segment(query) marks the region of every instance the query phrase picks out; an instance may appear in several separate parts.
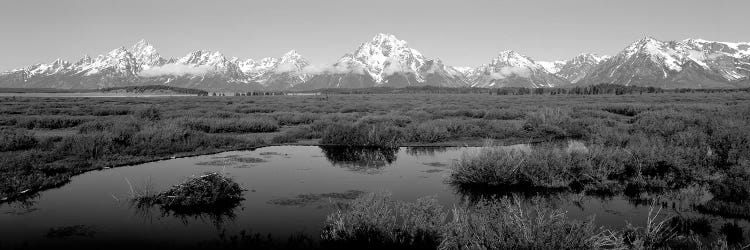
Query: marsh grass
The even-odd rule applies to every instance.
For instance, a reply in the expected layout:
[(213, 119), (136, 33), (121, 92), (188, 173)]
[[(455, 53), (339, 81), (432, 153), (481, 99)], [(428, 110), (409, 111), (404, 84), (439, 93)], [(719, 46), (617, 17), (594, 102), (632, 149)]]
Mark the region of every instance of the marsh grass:
[(662, 207), (652, 203), (647, 216), (647, 222), (643, 228), (636, 227), (629, 223), (624, 233), (625, 242), (635, 248), (644, 249), (650, 249), (666, 247), (669, 243), (677, 237), (677, 233), (674, 227), (670, 225), (669, 221), (674, 217), (670, 216), (659, 218), (662, 208)]
[(296, 206), (301, 207), (322, 202), (327, 202), (332, 204), (337, 202), (346, 201), (352, 200), (360, 196), (366, 192), (356, 190), (349, 190), (345, 192), (336, 193), (302, 194), (296, 196), (292, 198), (282, 198), (271, 200), (267, 203), (280, 206)]
[[(642, 95), (477, 95), (470, 91), (454, 95), (432, 94), (340, 95), (324, 100), (311, 97), (257, 96), (247, 97), (101, 98), (0, 98), (0, 128), (26, 130), (3, 138), (10, 142), (0, 144), (6, 151), (0, 150), (0, 197), (17, 197), (24, 189), (33, 192), (65, 184), (71, 176), (91, 170), (156, 160), (178, 155), (188, 155), (249, 148), (276, 143), (292, 143), (302, 139), (333, 146), (395, 147), (409, 145), (456, 145), (473, 144), (485, 137), (505, 143), (521, 143), (571, 139), (581, 140), (588, 152), (581, 147), (536, 150), (527, 156), (524, 164), (531, 162), (536, 165), (524, 168), (523, 185), (562, 186), (598, 193), (661, 191), (710, 182), (730, 169), (750, 161), (750, 109), (747, 104), (750, 95), (743, 92), (721, 93), (666, 93)], [(552, 163), (564, 166), (546, 169)], [(31, 143), (30, 137), (36, 138), (37, 143)]]
[(38, 141), (36, 137), (27, 132), (22, 130), (8, 129), (0, 129), (0, 152), (6, 151), (10, 151), (23, 150), (32, 148), (37, 145)]
[(517, 196), (511, 197), (496, 197), (463, 203), (453, 208), (447, 214), (434, 197), (424, 197), (412, 202), (394, 201), (389, 193), (370, 193), (361, 196), (333, 212), (327, 217), (322, 238), (325, 245), (375, 248), (416, 249), (658, 249), (688, 246), (692, 248), (699, 247), (701, 243), (689, 236), (677, 232), (671, 225), (672, 217), (660, 217), (661, 207), (652, 203), (645, 226), (641, 228), (630, 225), (624, 231), (617, 231), (595, 226), (593, 219), (581, 221), (568, 219), (564, 211), (553, 208), (551, 204), (538, 197), (528, 200), (523, 200)]
[(321, 146), (320, 148), (329, 162), (335, 166), (340, 166), (355, 171), (367, 173), (374, 171), (376, 171), (393, 163), (396, 159), (399, 148), (358, 147), (325, 146)]
[(392, 200), (390, 193), (370, 193), (361, 196), (350, 203), (346, 208), (335, 211), (326, 218), (326, 224), (321, 237), (326, 244), (339, 246), (364, 247), (371, 249), (393, 248), (402, 249), (434, 249), (438, 246), (441, 228), (447, 215), (434, 197), (421, 198), (412, 203), (399, 202)]
[(341, 145), (348, 146), (371, 147), (394, 148), (398, 147), (403, 140), (403, 136), (402, 131), (394, 127), (383, 124), (367, 124), (365, 123), (351, 124), (336, 123), (328, 127), (322, 135), (321, 144), (328, 145)]
[[(394, 201), (389, 193), (368, 193), (338, 208), (327, 217), (322, 237), (324, 246), (333, 248), (402, 249), (623, 249), (700, 249), (706, 247), (727, 249), (727, 242), (721, 237), (699, 239), (692, 231), (686, 232), (678, 230), (679, 222), (672, 216), (664, 215), (661, 206), (652, 200), (644, 227), (636, 227), (629, 223), (624, 230), (614, 230), (596, 226), (593, 217), (586, 220), (574, 220), (568, 218), (565, 211), (555, 208), (553, 204), (537, 196), (527, 199), (517, 196), (492, 197), (463, 202), (446, 212), (433, 196), (420, 198), (413, 202)], [(722, 235), (738, 236), (734, 229), (722, 230)], [(743, 242), (732, 238), (734, 244)]]
[(454, 208), (452, 212), (452, 220), (446, 225), (441, 244), (439, 249), (586, 249), (617, 248), (621, 243), (618, 236), (614, 233), (595, 227), (593, 220), (581, 221), (569, 220), (563, 211), (554, 209), (540, 200), (532, 200), (530, 205), (524, 207), (518, 197), (511, 198), (502, 198), (498, 200), (481, 200), (475, 203)]
[(592, 160), (597, 157), (590, 153), (588, 148), (579, 143), (571, 142), (566, 150), (552, 146), (543, 146), (535, 147), (530, 150), (496, 147), (489, 142), (476, 153), (464, 153), (461, 158), (452, 165), (453, 172), (450, 177), (450, 182), (457, 185), (474, 185), (516, 187), (545, 188), (555, 189), (568, 188), (575, 184), (583, 184), (601, 182), (601, 170), (591, 164)]
[(185, 119), (181, 121), (187, 128), (208, 133), (261, 133), (278, 131), (279, 125), (277, 121), (271, 118), (263, 117), (256, 117), (252, 118), (238, 118), (216, 119), (201, 118)]
[(710, 190), (714, 197), (706, 203), (697, 206), (697, 210), (707, 213), (720, 215), (728, 217), (741, 218), (750, 218), (750, 170), (745, 166), (737, 166), (731, 168), (726, 174), (722, 180), (711, 183)]

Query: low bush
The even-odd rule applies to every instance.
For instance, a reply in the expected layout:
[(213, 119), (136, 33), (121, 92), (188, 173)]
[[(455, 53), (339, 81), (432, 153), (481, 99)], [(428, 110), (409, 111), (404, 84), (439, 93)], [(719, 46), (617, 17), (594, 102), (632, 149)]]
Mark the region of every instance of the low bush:
[(360, 118), (358, 122), (362, 123), (371, 124), (386, 124), (399, 127), (404, 127), (413, 122), (411, 118), (407, 116), (391, 114), (385, 115), (370, 115)]
[(33, 129), (61, 129), (75, 127), (93, 119), (91, 117), (67, 116), (50, 115), (48, 116), (28, 116), (18, 117), (16, 120), (15, 126), (20, 128)]
[(486, 112), (483, 118), (485, 119), (492, 120), (513, 120), (520, 119), (525, 117), (525, 113), (523, 111), (516, 109), (494, 109)]
[(642, 112), (647, 110), (648, 108), (644, 106), (629, 105), (619, 104), (611, 104), (602, 108), (602, 110), (612, 113), (631, 117), (637, 115)]
[(221, 135), (213, 135), (186, 129), (174, 124), (167, 124), (167, 125), (156, 127), (147, 127), (132, 135), (127, 147), (124, 149), (124, 153), (141, 156), (154, 156), (168, 154), (176, 152), (190, 152), (192, 151), (243, 146), (249, 143), (239, 138)]
[[(323, 245), (329, 247), (387, 249), (655, 249), (699, 248), (703, 244), (689, 234), (680, 233), (673, 225), (672, 217), (660, 217), (661, 207), (652, 204), (644, 227), (636, 227), (630, 224), (623, 231), (614, 231), (595, 226), (593, 218), (583, 221), (568, 219), (565, 212), (539, 197), (523, 200), (519, 197), (484, 197), (474, 201), (465, 201), (455, 207), (447, 215), (434, 197), (423, 197), (414, 202), (394, 201), (388, 193), (370, 193), (361, 196), (328, 215), (322, 234)], [(720, 241), (713, 245), (722, 245)]]
[(525, 208), (521, 203), (519, 198), (510, 199), (502, 198), (498, 200), (482, 199), (474, 204), (453, 208), (452, 218), (447, 225), (439, 249), (597, 249), (615, 247), (622, 245), (616, 237), (594, 226), (593, 220), (583, 221), (567, 220), (565, 212), (552, 208), (547, 204), (538, 199), (531, 201), (531, 205)]
[(407, 131), (407, 141), (413, 142), (428, 143), (432, 143), (445, 141), (451, 137), (451, 135), (448, 131), (445, 126), (435, 126), (435, 124), (430, 122), (426, 122), (410, 126)]
[(395, 127), (382, 124), (367, 124), (361, 123), (355, 124), (337, 123), (328, 126), (322, 135), (321, 144), (332, 145), (358, 146), (369, 147), (398, 147), (403, 140), (403, 132), (399, 129)]
[(592, 155), (587, 152), (569, 151), (552, 147), (537, 147), (529, 151), (495, 147), (491, 145), (487, 145), (474, 154), (465, 153), (460, 159), (453, 164), (450, 182), (459, 185), (481, 185), (492, 186), (546, 188), (567, 188), (576, 183), (586, 183), (598, 180), (600, 174), (595, 173), (598, 167), (592, 166)]
[(135, 112), (136, 116), (137, 117), (144, 120), (151, 121), (156, 121), (161, 119), (162, 114), (161, 110), (157, 107), (152, 105), (144, 109), (141, 109)]
[(253, 117), (251, 118), (241, 118), (219, 119), (196, 118), (194, 119), (184, 119), (180, 121), (186, 127), (193, 130), (209, 133), (261, 133), (278, 131), (280, 125), (274, 119), (265, 117)]
[(535, 137), (559, 139), (567, 137), (566, 131), (560, 126), (566, 123), (570, 122), (571, 117), (566, 110), (546, 108), (541, 110), (532, 112), (526, 114), (525, 122), (523, 125), (524, 130), (532, 133)]
[(706, 213), (739, 218), (750, 218), (750, 170), (745, 166), (735, 166), (730, 169), (725, 177), (721, 181), (717, 181), (711, 184), (710, 190), (714, 197), (704, 204), (700, 204), (697, 208), (701, 211)]
[(109, 106), (107, 107), (98, 107), (91, 110), (91, 114), (95, 116), (112, 116), (123, 115), (127, 115), (131, 113), (130, 109), (126, 107)]
[(6, 151), (10, 151), (23, 150), (32, 148), (37, 145), (38, 140), (34, 136), (27, 132), (22, 130), (14, 129), (0, 129), (0, 152)]
[(319, 119), (321, 115), (307, 112), (303, 113), (293, 112), (275, 112), (270, 114), (274, 119), (278, 121), (279, 124), (284, 126), (291, 125), (310, 124)]
[(750, 201), (750, 169), (746, 166), (735, 166), (729, 170), (724, 179), (711, 185), (710, 190), (714, 197), (714, 199), (725, 201), (739, 202)]
[(440, 243), (440, 235), (447, 215), (434, 197), (423, 197), (412, 203), (398, 202), (392, 200), (390, 194), (376, 193), (370, 193), (361, 196), (350, 203), (344, 209), (340, 209), (327, 216), (324, 229), (321, 238), (329, 245), (360, 247), (365, 246), (372, 249), (400, 248), (419, 249), (435, 249)]
[(59, 158), (71, 157), (83, 160), (93, 160), (102, 159), (103, 157), (110, 156), (117, 151), (114, 144), (112, 143), (113, 139), (113, 135), (105, 132), (82, 134), (68, 137), (64, 137), (62, 141), (56, 144), (52, 154)]

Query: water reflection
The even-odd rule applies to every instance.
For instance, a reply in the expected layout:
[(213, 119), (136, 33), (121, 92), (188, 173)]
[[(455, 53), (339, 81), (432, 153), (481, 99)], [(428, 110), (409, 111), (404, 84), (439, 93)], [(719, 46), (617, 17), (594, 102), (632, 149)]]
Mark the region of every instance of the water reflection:
[(443, 153), (449, 150), (449, 148), (447, 147), (406, 147), (406, 153), (411, 156), (426, 156), (433, 157), (437, 154)]
[(7, 201), (6, 203), (0, 203), (0, 209), (5, 205), (9, 210), (3, 213), (7, 214), (19, 215), (23, 215), (39, 210), (36, 207), (37, 201), (40, 196), (39, 193), (36, 193), (31, 195), (21, 197), (14, 200)]
[(329, 146), (320, 146), (320, 147), (326, 158), (332, 165), (346, 168), (353, 171), (367, 173), (374, 173), (396, 161), (399, 148), (384, 148), (362, 147), (351, 147)]
[(240, 203), (212, 206), (208, 207), (186, 208), (174, 209), (176, 208), (154, 205), (145, 203), (131, 202), (131, 206), (136, 215), (149, 222), (153, 222), (158, 218), (164, 218), (173, 217), (179, 219), (184, 225), (188, 225), (192, 221), (198, 221), (211, 224), (218, 229), (221, 229), (225, 225), (233, 222), (237, 217), (237, 210), (245, 210), (240, 207)]
[[(690, 205), (712, 199), (703, 186), (671, 192), (600, 196), (584, 192), (559, 191), (458, 186), (446, 184), (450, 164), (465, 153), (475, 152), (479, 148), (464, 148), (414, 147), (394, 149), (298, 146), (265, 147), (253, 151), (239, 151), (148, 163), (134, 167), (126, 167), (86, 173), (73, 179), (71, 183), (60, 188), (43, 192), (40, 198), (0, 205), (0, 239), (4, 244), (0, 247), (19, 246), (28, 242), (38, 248), (59, 243), (60, 238), (50, 239), (46, 235), (59, 236), (74, 235), (65, 239), (89, 239), (83, 236), (91, 235), (89, 226), (95, 227), (95, 239), (127, 241), (134, 239), (153, 242), (172, 241), (180, 244), (215, 243), (218, 247), (240, 245), (299, 248), (318, 240), (327, 215), (336, 209), (346, 207), (345, 202), (364, 192), (388, 191), (394, 193), (394, 198), (403, 201), (413, 201), (423, 196), (437, 195), (440, 203), (447, 209), (461, 204), (485, 199), (518, 196), (525, 206), (535, 199), (566, 212), (570, 219), (584, 220), (594, 215), (596, 226), (605, 226), (614, 230), (625, 230), (628, 222), (643, 228), (651, 204), (663, 207), (663, 216), (673, 216), (670, 226), (687, 235), (691, 230), (708, 242), (725, 234), (731, 246), (750, 240), (748, 221), (701, 214)], [(227, 161), (234, 165), (264, 160), (252, 168), (227, 168), (230, 173), (248, 191), (240, 205), (200, 211), (169, 210), (156, 206), (130, 207), (126, 200), (112, 202), (111, 194), (126, 194), (128, 190), (122, 179), (141, 179), (152, 178), (158, 189), (164, 189), (188, 176), (203, 173), (208, 168), (215, 171), (224, 170), (224, 164), (206, 164), (218, 160)], [(299, 230), (310, 237), (295, 237), (287, 244), (287, 238)], [(529, 149), (527, 145), (511, 147), (520, 150)], [(240, 231), (251, 227), (259, 233)], [(374, 174), (351, 174), (355, 171)]]

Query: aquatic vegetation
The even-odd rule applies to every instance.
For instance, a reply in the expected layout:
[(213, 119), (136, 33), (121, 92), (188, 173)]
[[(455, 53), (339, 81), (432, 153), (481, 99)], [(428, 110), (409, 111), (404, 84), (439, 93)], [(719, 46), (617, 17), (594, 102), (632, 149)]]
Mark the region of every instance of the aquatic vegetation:
[(346, 246), (357, 247), (366, 246), (373, 249), (386, 248), (434, 249), (439, 243), (440, 232), (446, 218), (446, 214), (438, 203), (435, 197), (423, 197), (412, 203), (398, 202), (391, 199), (391, 195), (387, 193), (368, 193), (352, 201), (345, 209), (340, 209), (329, 215), (326, 220), (326, 225), (321, 237), (326, 244), (337, 246)]
[(645, 227), (641, 228), (636, 227), (629, 223), (624, 233), (625, 243), (636, 249), (652, 249), (666, 247), (669, 243), (671, 241), (677, 238), (677, 233), (674, 228), (668, 223), (672, 217), (659, 218), (662, 207), (655, 208), (653, 203), (649, 210)]
[(235, 182), (230, 178), (219, 173), (208, 173), (203, 175), (187, 178), (184, 182), (174, 186), (163, 192), (157, 194), (153, 194), (148, 192), (140, 192), (133, 196), (134, 202), (143, 204), (158, 205), (164, 208), (171, 209), (186, 209), (191, 210), (204, 208), (208, 208), (214, 206), (232, 206), (232, 207), (244, 199), (242, 195), (243, 189)]
[(366, 172), (376, 170), (391, 164), (396, 160), (396, 157), (399, 150), (398, 148), (383, 148), (361, 147), (351, 147), (329, 146), (320, 146), (327, 160), (331, 162), (333, 165), (340, 166), (356, 171)]
[(279, 125), (277, 121), (272, 118), (264, 117), (252, 117), (250, 118), (234, 118), (220, 119), (198, 118), (184, 119), (180, 121), (187, 128), (208, 133), (256, 133), (273, 132), (278, 131)]
[(305, 206), (313, 204), (324, 201), (333, 203), (334, 202), (338, 202), (352, 200), (360, 196), (366, 192), (355, 190), (347, 190), (349, 191), (338, 193), (302, 194), (296, 196), (292, 198), (285, 198), (275, 199), (268, 202), (270, 204), (282, 206)]
[(711, 185), (710, 190), (715, 197), (704, 204), (697, 205), (697, 209), (705, 213), (714, 214), (730, 217), (745, 218), (750, 218), (750, 169), (744, 166), (736, 166), (730, 169), (725, 177), (720, 181), (716, 181)]
[(5, 151), (12, 151), (29, 149), (34, 147), (38, 142), (38, 140), (28, 132), (22, 130), (0, 129), (0, 152)]
[[(564, 211), (554, 208), (552, 204), (540, 198), (524, 199), (517, 196), (484, 198), (471, 202), (464, 202), (446, 213), (433, 197), (423, 197), (414, 202), (394, 201), (388, 193), (368, 193), (328, 215), (322, 236), (325, 246), (339, 246), (376, 248), (383, 247), (399, 249), (411, 248), (430, 249), (686, 249), (696, 249), (707, 246), (727, 249), (727, 243), (721, 237), (704, 242), (691, 233), (678, 231), (672, 216), (661, 216), (662, 207), (652, 202), (644, 227), (636, 227), (629, 223), (626, 229), (619, 231), (595, 226), (593, 218), (581, 221), (569, 219)], [(724, 225), (722, 235), (731, 235), (735, 241), (737, 236), (742, 237), (742, 232), (735, 227)]]
[(151, 105), (144, 109), (137, 110), (135, 113), (136, 117), (137, 117), (144, 120), (151, 121), (156, 121), (161, 119), (162, 114), (161, 110), (157, 107), (153, 105)]
[(587, 249), (618, 248), (622, 243), (619, 235), (613, 232), (597, 228), (592, 220), (584, 221), (569, 220), (563, 211), (554, 209), (540, 200), (532, 200), (528, 207), (522, 206), (520, 198), (516, 197), (512, 199), (504, 198), (497, 200), (481, 200), (475, 203), (452, 209), (452, 218), (446, 226), (439, 249)]
[(572, 152), (552, 147), (537, 147), (530, 151), (501, 148), (488, 144), (475, 153), (466, 153), (457, 161), (452, 164), (453, 171), (450, 177), (450, 182), (459, 185), (479, 185), (517, 187), (552, 188), (567, 188), (578, 182), (598, 181), (600, 179), (588, 180), (599, 177), (598, 169), (590, 164), (592, 156), (586, 153)]
[(95, 228), (93, 226), (81, 225), (74, 225), (72, 226), (66, 226), (54, 228), (50, 228), (46, 236), (49, 238), (57, 238), (78, 237), (86, 237), (90, 238), (95, 236), (96, 232)]
[(394, 127), (382, 124), (368, 124), (364, 123), (354, 124), (346, 124), (338, 123), (330, 126), (323, 133), (321, 140), (321, 144), (328, 145), (341, 145), (350, 146), (373, 147), (394, 148), (399, 146), (403, 140), (403, 136), (402, 131)]
[(422, 163), (422, 164), (427, 166), (440, 168), (447, 167), (450, 165), (442, 162), (428, 162), (426, 163)]
[[(0, 130), (19, 129), (26, 133), (17, 137), (3, 136), (21, 142), (0, 151), (0, 198), (18, 197), (21, 191), (35, 192), (64, 184), (72, 176), (92, 170), (133, 164), (181, 155), (199, 154), (308, 140), (313, 143), (341, 146), (394, 147), (409, 145), (475, 145), (486, 137), (504, 144), (535, 143), (552, 140), (578, 139), (583, 144), (553, 149), (536, 149), (525, 156), (524, 164), (533, 163), (526, 171), (521, 184), (545, 187), (564, 187), (599, 194), (673, 190), (692, 185), (710, 183), (733, 167), (750, 161), (750, 111), (746, 92), (718, 93), (655, 93), (648, 95), (577, 95), (578, 90), (551, 90), (541, 95), (481, 95), (469, 89), (457, 91), (463, 95), (429, 94), (431, 90), (417, 90), (408, 94), (368, 95), (344, 94), (322, 101), (316, 97), (256, 96), (215, 98), (209, 97), (140, 98), (3, 98), (0, 102)], [(521, 89), (503, 89), (501, 94), (529, 92)], [(546, 169), (552, 163), (565, 166)], [(381, 89), (366, 90), (380, 93)]]

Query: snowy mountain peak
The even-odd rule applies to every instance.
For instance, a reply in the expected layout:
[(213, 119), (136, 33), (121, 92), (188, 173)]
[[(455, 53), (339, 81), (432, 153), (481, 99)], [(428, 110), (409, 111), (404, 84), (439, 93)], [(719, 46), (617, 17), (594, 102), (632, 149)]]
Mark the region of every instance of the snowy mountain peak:
[(295, 50), (291, 50), (283, 55), (277, 62), (274, 71), (277, 73), (291, 73), (295, 75), (302, 75), (302, 69), (309, 64), (307, 60)]
[(198, 50), (190, 53), (184, 57), (178, 60), (178, 63), (184, 64), (207, 65), (211, 65), (222, 64), (229, 61), (224, 57), (222, 53), (218, 51), (214, 52), (206, 50)]
[(138, 64), (144, 68), (148, 68), (159, 65), (164, 61), (154, 47), (143, 39), (138, 42), (134, 44), (130, 51)]
[(495, 88), (500, 87), (547, 87), (560, 86), (566, 84), (565, 80), (558, 77), (548, 71), (543, 66), (532, 59), (517, 52), (512, 50), (506, 50), (499, 53), (497, 57), (493, 58), (490, 64), (481, 66), (472, 72), (467, 77), (474, 82), (472, 86), (479, 87)]
[(559, 72), (562, 66), (563, 67), (566, 63), (566, 61), (559, 60), (557, 61), (537, 61), (537, 63), (549, 72), (554, 74)]
[(572, 58), (570, 61), (577, 62), (583, 62), (600, 63), (600, 62), (609, 58), (609, 56), (603, 55), (605, 56), (600, 56), (596, 54), (590, 53), (582, 53)]
[(401, 45), (406, 46), (406, 41), (398, 39), (395, 35), (387, 33), (377, 33), (373, 38), (371, 42), (373, 44), (386, 44)]
[(526, 67), (533, 68), (542, 67), (535, 63), (532, 59), (517, 52), (512, 50), (506, 50), (501, 52), (500, 52), (498, 56), (494, 59), (492, 61), (491, 65), (495, 67), (503, 67), (507, 66), (518, 67)]
[(280, 64), (284, 64), (289, 63), (298, 64), (302, 63), (307, 64), (307, 63), (306, 59), (295, 50), (290, 50), (290, 51), (286, 53), (282, 56), (280, 60)]
[(152, 45), (145, 40), (146, 39), (141, 39), (133, 45), (131, 51), (135, 52), (142, 51), (155, 51), (155, 50)]
[[(123, 46), (124, 47), (121, 47), (114, 49), (107, 53), (107, 56), (113, 58), (120, 58), (128, 56), (130, 54), (128, 50)], [(101, 55), (100, 57), (102, 57)]]
[(664, 46), (664, 43), (649, 36), (647, 36), (633, 43), (627, 47), (624, 51), (627, 54), (633, 54), (640, 51), (652, 52)]
[[(342, 65), (354, 65), (363, 68), (367, 74), (371, 76), (375, 82), (382, 83), (386, 77), (399, 72), (418, 72), (419, 68), (425, 64), (425, 58), (419, 51), (409, 48), (406, 41), (398, 39), (394, 35), (385, 33), (380, 33), (374, 36), (372, 40), (361, 44), (353, 53), (344, 55), (339, 61)], [(424, 80), (419, 76), (416, 77), (418, 81)]]
[(93, 60), (88, 54), (84, 54), (84, 56), (75, 64), (80, 65), (90, 64), (94, 61)]

